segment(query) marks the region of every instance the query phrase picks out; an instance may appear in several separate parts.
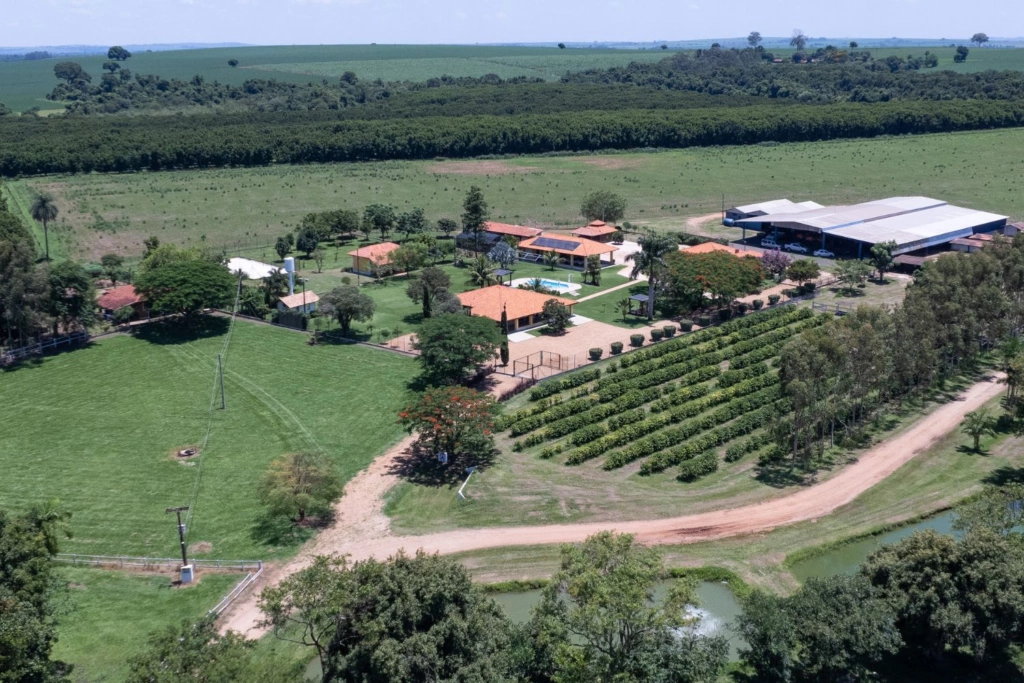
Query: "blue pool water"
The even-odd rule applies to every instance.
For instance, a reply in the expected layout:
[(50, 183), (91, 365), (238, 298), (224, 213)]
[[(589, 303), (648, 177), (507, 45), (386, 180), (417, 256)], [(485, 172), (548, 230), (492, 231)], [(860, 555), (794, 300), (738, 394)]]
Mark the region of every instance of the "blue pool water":
[(563, 292), (567, 292), (571, 291), (571, 286), (566, 283), (558, 281), (554, 281), (543, 279), (541, 281), (543, 285), (547, 288)]

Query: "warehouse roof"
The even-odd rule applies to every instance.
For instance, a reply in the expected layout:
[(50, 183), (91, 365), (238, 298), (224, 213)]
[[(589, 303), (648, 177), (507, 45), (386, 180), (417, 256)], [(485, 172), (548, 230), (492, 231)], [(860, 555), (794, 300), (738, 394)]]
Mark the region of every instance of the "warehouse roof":
[(776, 213), (791, 213), (821, 208), (823, 206), (812, 201), (807, 201), (799, 203), (795, 203), (788, 199), (778, 199), (747, 205), (734, 207), (731, 211), (747, 214), (755, 214), (762, 215)]

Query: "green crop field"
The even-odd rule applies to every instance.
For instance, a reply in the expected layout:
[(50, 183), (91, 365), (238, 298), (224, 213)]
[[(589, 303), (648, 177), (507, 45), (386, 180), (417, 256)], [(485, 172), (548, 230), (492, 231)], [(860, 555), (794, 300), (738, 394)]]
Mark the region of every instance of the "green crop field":
[[(188, 541), (201, 556), (229, 559), (264, 559), (289, 555), (304, 535), (265, 521), (253, 492), (269, 461), (287, 452), (321, 448), (335, 459), (345, 481), (402, 436), (394, 416), (407, 399), (407, 384), (417, 371), (415, 361), (388, 352), (352, 346), (307, 346), (305, 335), (246, 322), (236, 322), (225, 354), (227, 410), (209, 413), (217, 356), (224, 348), (228, 319), (211, 319), (207, 334), (188, 338), (148, 326), (137, 338), (118, 336), (2, 374), (0, 397), (7, 418), (0, 427), (0, 465), (6, 473), (0, 480), (0, 498), (16, 509), (57, 496), (73, 513), (74, 538), (62, 544), (66, 552), (173, 557), (177, 550), (176, 528), (164, 508), (192, 504)], [(202, 444), (209, 424), (209, 444), (196, 461), (183, 463), (174, 455), (179, 448)], [(371, 380), (373, 392), (357, 391)]]
[[(503, 77), (524, 76), (554, 80), (569, 71), (625, 65), (632, 61), (655, 61), (666, 56), (662, 51), (591, 49), (559, 50), (555, 48), (530, 47), (397, 45), (343, 45), (339, 46), (296, 46), (242, 47), (136, 53), (122, 65), (137, 74), (156, 74), (166, 78), (190, 79), (197, 74), (207, 79), (238, 85), (249, 79), (274, 79), (297, 83), (304, 83), (353, 71), (361, 78), (370, 79), (424, 81), (432, 77), (448, 76), (482, 76), (491, 72)], [(31, 61), (0, 62), (0, 101), (18, 112), (36, 106), (44, 110), (62, 109), (62, 105), (44, 99), (57, 83), (52, 69), (59, 59)], [(105, 55), (67, 57), (80, 64), (96, 79), (101, 75)], [(227, 62), (236, 58), (240, 65), (233, 69)]]
[(473, 183), (482, 186), (494, 220), (564, 227), (580, 225), (579, 200), (590, 190), (609, 189), (623, 194), (629, 202), (626, 219), (638, 223), (656, 223), (659, 228), (687, 230), (686, 217), (720, 211), (723, 201), (727, 206), (783, 197), (827, 203), (848, 203), (898, 195), (928, 195), (966, 206), (1024, 219), (1024, 162), (1010, 151), (1024, 147), (1024, 129), (891, 138), (713, 148), (606, 155), (525, 157), (487, 160), (357, 163), (114, 175), (90, 175), (23, 179), (8, 183), (19, 206), (27, 208), (34, 191), (53, 191), (63, 212), (51, 229), (64, 253), (95, 260), (107, 252), (140, 255), (144, 238), (154, 234), (164, 242), (205, 243), (233, 251), (265, 246), (263, 257), (273, 258), (271, 246), (277, 236), (292, 229), (306, 212), (338, 208), (360, 209), (371, 203), (389, 203), (401, 210), (422, 206), (432, 220), (442, 217), (458, 218), (466, 191)]

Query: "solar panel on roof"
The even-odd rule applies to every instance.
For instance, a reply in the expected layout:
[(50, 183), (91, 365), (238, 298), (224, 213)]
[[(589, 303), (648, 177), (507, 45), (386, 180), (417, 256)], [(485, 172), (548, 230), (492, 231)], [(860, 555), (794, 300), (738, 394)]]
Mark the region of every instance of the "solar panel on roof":
[(559, 249), (568, 251), (572, 251), (580, 247), (580, 243), (577, 242), (546, 237), (540, 237), (533, 242), (532, 246), (544, 248)]

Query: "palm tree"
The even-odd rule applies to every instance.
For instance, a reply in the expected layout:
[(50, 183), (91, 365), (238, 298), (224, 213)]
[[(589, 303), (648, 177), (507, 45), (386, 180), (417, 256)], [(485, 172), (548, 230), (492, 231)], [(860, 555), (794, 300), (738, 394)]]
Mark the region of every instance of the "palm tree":
[(59, 209), (55, 203), (53, 197), (47, 193), (41, 193), (37, 195), (30, 208), (30, 214), (33, 219), (42, 223), (44, 228), (44, 239), (45, 243), (46, 261), (50, 260), (48, 244), (48, 223), (56, 219), (59, 213)]
[(59, 499), (51, 499), (45, 503), (34, 506), (29, 510), (28, 517), (29, 521), (39, 534), (51, 556), (56, 555), (59, 548), (59, 537), (63, 535), (68, 538), (72, 537), (71, 528), (69, 524), (72, 514), (68, 509), (64, 507)]
[(585, 276), (590, 278), (592, 283), (596, 286), (600, 285), (601, 265), (599, 255), (587, 256), (585, 272)]
[(558, 253), (553, 251), (546, 251), (543, 256), (545, 264), (553, 271), (558, 264), (560, 258)]
[(665, 255), (677, 249), (677, 243), (675, 239), (665, 235), (649, 232), (638, 239), (640, 250), (627, 256), (627, 260), (633, 261), (633, 268), (630, 274), (630, 279), (635, 279), (641, 274), (648, 276), (648, 303), (647, 307), (648, 321), (652, 321), (654, 308), (656, 280), (666, 266)]
[(478, 287), (485, 287), (495, 283), (494, 270), (494, 264), (483, 254), (477, 256), (470, 266), (469, 279), (469, 283)]
[(983, 408), (979, 410), (967, 413), (960, 430), (974, 439), (974, 450), (980, 453), (980, 440), (982, 436), (991, 436), (995, 434), (994, 429), (994, 420), (990, 415), (988, 409)]

